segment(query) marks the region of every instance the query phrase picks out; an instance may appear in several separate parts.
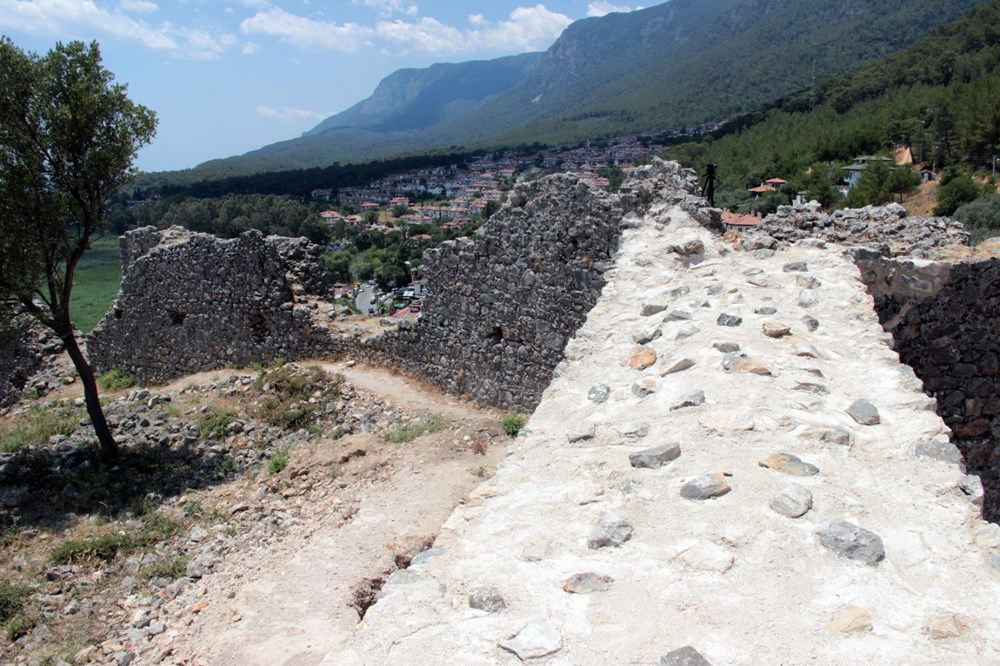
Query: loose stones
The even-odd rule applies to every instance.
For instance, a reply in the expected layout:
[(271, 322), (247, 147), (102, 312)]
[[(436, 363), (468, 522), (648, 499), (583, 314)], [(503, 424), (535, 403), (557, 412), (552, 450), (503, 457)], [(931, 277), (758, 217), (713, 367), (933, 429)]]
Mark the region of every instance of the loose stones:
[(694, 366), (695, 362), (688, 358), (682, 358), (671, 365), (661, 373), (661, 376), (665, 376), (686, 370)]
[(629, 363), (630, 367), (637, 370), (643, 370), (655, 364), (657, 359), (657, 354), (652, 348), (641, 346), (633, 350)]
[(469, 607), (476, 609), (485, 611), (488, 613), (493, 613), (506, 608), (506, 603), (499, 589), (495, 587), (477, 587), (470, 590), (468, 598)]
[(629, 459), (631, 467), (656, 469), (680, 456), (680, 446), (677, 444), (670, 444), (652, 448), (636, 453), (630, 454)]
[(588, 541), (588, 548), (595, 549), (611, 546), (618, 547), (630, 539), (633, 531), (632, 525), (622, 517), (612, 512), (603, 512), (597, 525)]
[(728, 493), (731, 489), (723, 474), (718, 473), (707, 474), (694, 478), (683, 486), (680, 493), (683, 498), (694, 500), (705, 500), (719, 497)]
[(875, 534), (845, 520), (835, 520), (821, 527), (818, 533), (822, 545), (845, 558), (860, 561), (870, 566), (874, 566), (885, 557), (884, 548), (881, 538)]
[(771, 469), (795, 476), (813, 476), (819, 472), (818, 468), (811, 464), (804, 462), (796, 456), (788, 453), (772, 453), (757, 463), (762, 467)]
[(863, 425), (875, 425), (880, 423), (880, 416), (876, 407), (871, 403), (864, 399), (858, 399), (848, 408), (847, 412), (854, 420)]
[(660, 657), (660, 666), (712, 666), (697, 650), (690, 646), (685, 646)]
[(516, 634), (498, 643), (500, 647), (515, 654), (520, 660), (535, 659), (540, 658), (560, 650), (563, 645), (561, 636), (555, 625), (547, 621), (531, 621)]
[(609, 398), (611, 391), (610, 387), (606, 385), (595, 385), (590, 388), (586, 397), (593, 402), (599, 404), (604, 403)]
[(790, 518), (799, 518), (810, 510), (813, 504), (813, 498), (811, 492), (806, 488), (798, 484), (789, 484), (783, 488), (769, 502), (770, 508), (780, 514)]
[(847, 605), (842, 610), (840, 614), (834, 619), (824, 625), (823, 629), (829, 632), (838, 633), (846, 633), (867, 632), (872, 630), (872, 619), (870, 614), (866, 609), (853, 605)]
[(674, 411), (685, 408), (698, 406), (704, 403), (705, 399), (704, 391), (699, 390), (682, 396), (680, 400), (672, 406), (670, 407), (670, 411)]
[(584, 594), (607, 591), (613, 581), (611, 577), (591, 572), (580, 573), (575, 574), (565, 581), (563, 586), (563, 590), (570, 593), (580, 594)]
[(717, 323), (719, 326), (732, 327), (739, 327), (742, 323), (742, 318), (731, 314), (723, 313), (718, 316)]
[(791, 333), (791, 329), (788, 325), (776, 322), (765, 322), (762, 326), (762, 331), (765, 336), (772, 338), (780, 338), (788, 335)]

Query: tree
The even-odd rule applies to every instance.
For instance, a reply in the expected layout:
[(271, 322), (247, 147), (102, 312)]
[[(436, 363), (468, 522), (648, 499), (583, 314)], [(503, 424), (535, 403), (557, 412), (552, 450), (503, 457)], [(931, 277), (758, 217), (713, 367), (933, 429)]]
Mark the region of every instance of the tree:
[(950, 216), (960, 207), (964, 204), (972, 202), (981, 196), (984, 188), (976, 183), (970, 176), (964, 173), (957, 173), (953, 175), (946, 173), (943, 177), (937, 191), (937, 203), (934, 210), (934, 216)]
[(1000, 194), (993, 193), (962, 206), (954, 212), (953, 218), (963, 223), (975, 242), (977, 242), (992, 236), (1000, 235)]
[(101, 460), (110, 464), (117, 460), (118, 448), (101, 408), (94, 372), (77, 341), (69, 310), (75, 271), (90, 242), (108, 226), (107, 203), (135, 174), (132, 164), (139, 149), (150, 142), (155, 133), (156, 114), (128, 99), (126, 86), (112, 83), (114, 75), (103, 67), (97, 42), (58, 44), (43, 57), (23, 51), (5, 37), (0, 39), (0, 297), (18, 301), (26, 310), (61, 339), (83, 383), (87, 409), (100, 444)]

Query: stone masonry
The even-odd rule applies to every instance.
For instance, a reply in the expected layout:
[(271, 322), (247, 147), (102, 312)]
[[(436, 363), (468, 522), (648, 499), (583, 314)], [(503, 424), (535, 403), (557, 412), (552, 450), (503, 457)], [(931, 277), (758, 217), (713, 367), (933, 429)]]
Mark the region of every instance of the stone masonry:
[(572, 339), (540, 403), (495, 475), (448, 519), (431, 549), (391, 576), (357, 628), (321, 664), (427, 663), (512, 664), (539, 659), (548, 664), (712, 664), (718, 665), (891, 663), (920, 665), (1000, 662), (1000, 528), (981, 520), (978, 479), (966, 475), (946, 427), (913, 371), (902, 363), (881, 326), (855, 260), (843, 248), (813, 241), (760, 250), (735, 250), (676, 205), (653, 200), (647, 212), (628, 225), (600, 298)]
[(969, 472), (979, 475), (986, 490), (984, 514), (989, 520), (1000, 521), (1000, 259), (941, 262), (902, 259), (892, 260), (864, 251), (857, 253), (857, 260), (883, 326), (892, 334), (902, 361), (911, 367), (923, 381), (925, 390), (937, 399), (938, 412), (953, 432), (952, 440), (960, 449)]
[(322, 249), (303, 239), (271, 238), (253, 230), (231, 240), (221, 240), (207, 234), (191, 233), (175, 228), (160, 232), (150, 226), (129, 233), (122, 238), (123, 278), (121, 291), (107, 314), (87, 340), (92, 364), (101, 372), (117, 368), (145, 382), (164, 381), (195, 372), (233, 364), (241, 366), (256, 362), (267, 363), (278, 358), (290, 360), (331, 355), (337, 344), (320, 318), (317, 300), (328, 296), (322, 264)]

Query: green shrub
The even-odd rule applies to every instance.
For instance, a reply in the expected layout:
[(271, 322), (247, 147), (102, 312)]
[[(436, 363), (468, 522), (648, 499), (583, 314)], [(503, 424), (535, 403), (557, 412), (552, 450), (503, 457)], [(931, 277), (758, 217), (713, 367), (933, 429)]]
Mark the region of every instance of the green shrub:
[(5, 624), (5, 631), (7, 639), (12, 642), (28, 633), (36, 624), (36, 620), (26, 614), (18, 614)]
[(12, 584), (4, 581), (0, 583), (0, 624), (5, 625), (13, 618), (23, 613), (25, 604), (32, 594), (32, 590), (28, 586)]
[(1000, 194), (994, 193), (963, 205), (954, 212), (953, 218), (963, 223), (975, 243), (992, 236), (1000, 235)]
[[(269, 371), (260, 373), (254, 384), (254, 388), (260, 391), (266, 386), (268, 390), (261, 403), (259, 411), (260, 417), (271, 425), (288, 430), (293, 430), (305, 427), (317, 420), (321, 414), (320, 410), (325, 403), (337, 399), (343, 378), (341, 375), (332, 376), (319, 367), (301, 368), (291, 365), (286, 365)], [(308, 402), (316, 391), (320, 391), (320, 399)]]
[(527, 421), (526, 417), (520, 414), (512, 413), (503, 417), (502, 422), (502, 426), (506, 434), (512, 438), (516, 437)]
[(446, 423), (443, 417), (439, 415), (435, 415), (424, 421), (415, 421), (399, 427), (386, 433), (384, 438), (387, 442), (394, 443), (402, 443), (411, 441), (423, 435), (437, 432), (443, 429)]
[(275, 474), (279, 473), (285, 469), (289, 461), (289, 447), (286, 445), (281, 445), (274, 455), (270, 458), (267, 464), (267, 469), (271, 474)]
[(208, 438), (217, 439), (225, 436), (227, 429), (238, 417), (238, 413), (234, 408), (225, 408), (214, 407), (202, 416), (199, 421), (199, 431), (203, 438)]
[(117, 391), (127, 389), (133, 387), (136, 383), (135, 378), (128, 374), (118, 369), (112, 369), (101, 375), (98, 380), (101, 387), (107, 391)]
[(56, 407), (58, 408), (44, 408), (29, 412), (15, 418), (11, 424), (0, 430), (0, 451), (11, 453), (31, 445), (41, 444), (47, 441), (49, 437), (56, 435), (68, 436), (78, 429), (83, 410), (76, 408)]
[(58, 545), (50, 552), (50, 560), (56, 565), (90, 559), (109, 561), (114, 559), (120, 554), (126, 554), (147, 548), (174, 535), (177, 531), (177, 526), (167, 519), (154, 515), (149, 518), (144, 526), (139, 531), (120, 533), (111, 533), (83, 539), (69, 540)]
[(139, 573), (144, 579), (160, 578), (175, 579), (185, 576), (189, 558), (185, 556), (176, 556), (165, 559), (143, 567)]

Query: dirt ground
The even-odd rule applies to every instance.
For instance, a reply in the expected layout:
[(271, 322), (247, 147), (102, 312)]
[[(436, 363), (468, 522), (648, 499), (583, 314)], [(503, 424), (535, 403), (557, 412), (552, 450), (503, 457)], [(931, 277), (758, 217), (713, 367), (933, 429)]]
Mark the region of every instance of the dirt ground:
[[(440, 414), (447, 422), (445, 429), (404, 444), (393, 444), (369, 435), (351, 435), (333, 443), (322, 440), (299, 451), (283, 475), (294, 480), (321, 469), (332, 482), (325, 496), (303, 508), (301, 520), (273, 543), (253, 545), (230, 555), (208, 575), (169, 604), (176, 624), (139, 653), (137, 664), (273, 665), (316, 665), (353, 630), (387, 576), (408, 564), (411, 557), (431, 546), (440, 527), (452, 511), (492, 471), (505, 449), (499, 414), (468, 405), (411, 380), (377, 369), (326, 363), (324, 370), (341, 373), (358, 392), (367, 391), (410, 413)], [(254, 493), (253, 482), (213, 491), (202, 503), (245, 500)]]

